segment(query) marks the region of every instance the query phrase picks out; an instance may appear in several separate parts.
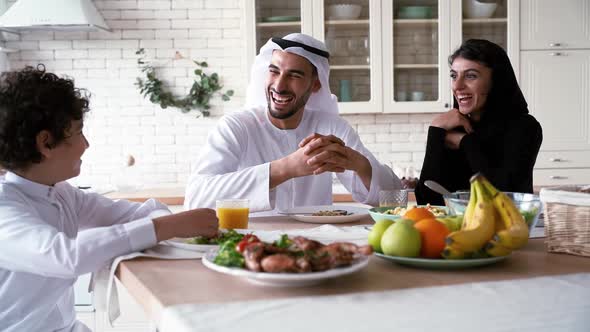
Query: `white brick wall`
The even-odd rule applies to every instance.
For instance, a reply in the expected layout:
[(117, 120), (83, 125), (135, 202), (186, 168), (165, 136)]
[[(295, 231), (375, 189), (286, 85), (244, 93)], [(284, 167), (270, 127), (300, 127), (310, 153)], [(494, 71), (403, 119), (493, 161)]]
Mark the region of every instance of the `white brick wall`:
[[(48, 70), (73, 77), (77, 85), (91, 91), (91, 112), (87, 117), (85, 126), (90, 145), (83, 159), (82, 173), (74, 183), (102, 186), (119, 182), (126, 154), (134, 154), (136, 161), (135, 172), (139, 183), (151, 186), (184, 186), (193, 160), (205, 142), (208, 131), (215, 125), (220, 115), (238, 108), (244, 100), (248, 68), (244, 68), (245, 47), (243, 1), (233, 0), (93, 0), (113, 32), (26, 32), (17, 37), (8, 35), (5, 46), (22, 50), (9, 55), (11, 67), (15, 69), (28, 65), (45, 64)], [(185, 94), (192, 81), (194, 66), (191, 59), (208, 61), (211, 71), (218, 72), (226, 89), (233, 89), (236, 93), (231, 102), (225, 103), (215, 99), (211, 118), (196, 118), (197, 113), (183, 114), (174, 109), (163, 110), (142, 98), (134, 84), (139, 73), (135, 51), (140, 47), (146, 48), (147, 55), (166, 67), (159, 71), (159, 75), (175, 93)], [(433, 115), (385, 114), (345, 115), (345, 119), (359, 132), (364, 143), (381, 161), (393, 167), (398, 173), (420, 168), (425, 148), (425, 132)], [(188, 59), (174, 60), (175, 51), (179, 52)]]

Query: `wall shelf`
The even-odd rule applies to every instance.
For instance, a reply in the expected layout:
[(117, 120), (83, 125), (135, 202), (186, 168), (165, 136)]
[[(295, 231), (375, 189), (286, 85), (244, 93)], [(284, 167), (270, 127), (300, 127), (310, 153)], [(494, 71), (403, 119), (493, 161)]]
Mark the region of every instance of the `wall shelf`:
[(397, 64), (393, 66), (396, 69), (437, 69), (439, 65), (435, 64)]
[(290, 22), (261, 22), (256, 24), (257, 27), (263, 28), (282, 27), (293, 27), (300, 26), (302, 22), (298, 21), (294, 21)]
[(364, 70), (369, 70), (371, 66), (367, 65), (333, 65), (329, 68), (332, 70), (359, 70), (357, 69)]
[(325, 24), (329, 26), (353, 26), (357, 25), (368, 26), (370, 21), (367, 19), (362, 19), (360, 20), (327, 20), (326, 19)]
[(438, 19), (394, 19), (393, 22), (394, 24), (403, 25), (429, 25), (438, 24)]

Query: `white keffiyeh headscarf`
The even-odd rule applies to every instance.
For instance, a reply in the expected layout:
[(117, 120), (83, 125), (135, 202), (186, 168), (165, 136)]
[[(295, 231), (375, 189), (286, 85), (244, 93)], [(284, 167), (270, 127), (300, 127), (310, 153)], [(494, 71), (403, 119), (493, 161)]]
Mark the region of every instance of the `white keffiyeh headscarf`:
[(320, 90), (312, 94), (306, 104), (305, 109), (311, 110), (328, 112), (338, 114), (338, 110), (337, 97), (331, 93), (329, 85), (329, 53), (324, 43), (310, 36), (299, 33), (293, 33), (281, 38), (271, 38), (261, 49), (252, 66), (250, 82), (248, 86), (245, 107), (250, 108), (262, 106), (267, 107), (266, 90), (266, 80), (273, 51), (277, 49), (304, 57), (317, 69), (318, 77), (321, 84)]

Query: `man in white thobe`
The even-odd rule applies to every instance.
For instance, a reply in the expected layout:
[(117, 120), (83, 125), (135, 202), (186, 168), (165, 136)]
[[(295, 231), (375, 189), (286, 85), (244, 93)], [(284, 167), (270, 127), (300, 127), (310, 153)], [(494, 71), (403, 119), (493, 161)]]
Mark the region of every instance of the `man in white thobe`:
[(379, 190), (401, 188), (401, 183), (388, 166), (379, 163), (363, 145), (358, 135), (350, 125), (339, 116), (336, 97), (329, 91), (329, 53), (323, 43), (309, 36), (301, 34), (291, 34), (283, 38), (271, 38), (261, 49), (253, 65), (246, 103), (247, 109), (224, 116), (210, 133), (205, 147), (199, 157), (187, 186), (185, 198), (185, 207), (215, 207), (216, 199), (233, 198), (245, 198), (250, 200), (250, 211), (271, 214), (300, 206), (332, 204), (332, 176), (334, 172), (356, 201), (372, 205), (378, 204)]
[(200, 235), (211, 236), (217, 233), (217, 219), (212, 209), (199, 209), (173, 214), (163, 205), (154, 200), (149, 200), (142, 204), (122, 200), (114, 201), (97, 194), (84, 192), (64, 181), (79, 175), (82, 155), (89, 146), (83, 132), (83, 115), (88, 109), (88, 100), (83, 91), (74, 88), (73, 81), (48, 73), (41, 66), (37, 68), (28, 67), (20, 71), (3, 73), (0, 79), (0, 165), (8, 171), (0, 180), (0, 332), (91, 332), (88, 327), (75, 319), (73, 285), (78, 276), (98, 270), (117, 256), (149, 248), (166, 239)]

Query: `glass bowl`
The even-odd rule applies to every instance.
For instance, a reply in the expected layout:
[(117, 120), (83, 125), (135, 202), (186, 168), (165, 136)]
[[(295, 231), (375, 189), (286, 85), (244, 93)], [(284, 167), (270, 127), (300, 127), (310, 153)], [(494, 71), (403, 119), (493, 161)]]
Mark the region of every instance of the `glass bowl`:
[[(537, 224), (539, 220), (539, 216), (542, 210), (542, 203), (538, 195), (528, 193), (510, 192), (504, 192), (515, 204), (523, 216), (529, 228), (529, 232), (531, 232)], [(443, 195), (446, 206), (448, 207), (451, 214), (463, 214), (468, 204), (470, 193), (469, 191), (459, 191), (448, 195)]]
[(492, 17), (497, 7), (497, 3), (489, 2), (481, 2), (477, 0), (463, 0), (462, 4), (463, 14), (465, 18), (488, 18)]
[(358, 19), (361, 13), (362, 7), (361, 5), (353, 4), (334, 4), (327, 7), (327, 15), (329, 19), (339, 20), (352, 19)]
[(398, 13), (398, 18), (403, 19), (423, 19), (432, 17), (432, 7), (426, 6), (405, 6), (399, 8)]

